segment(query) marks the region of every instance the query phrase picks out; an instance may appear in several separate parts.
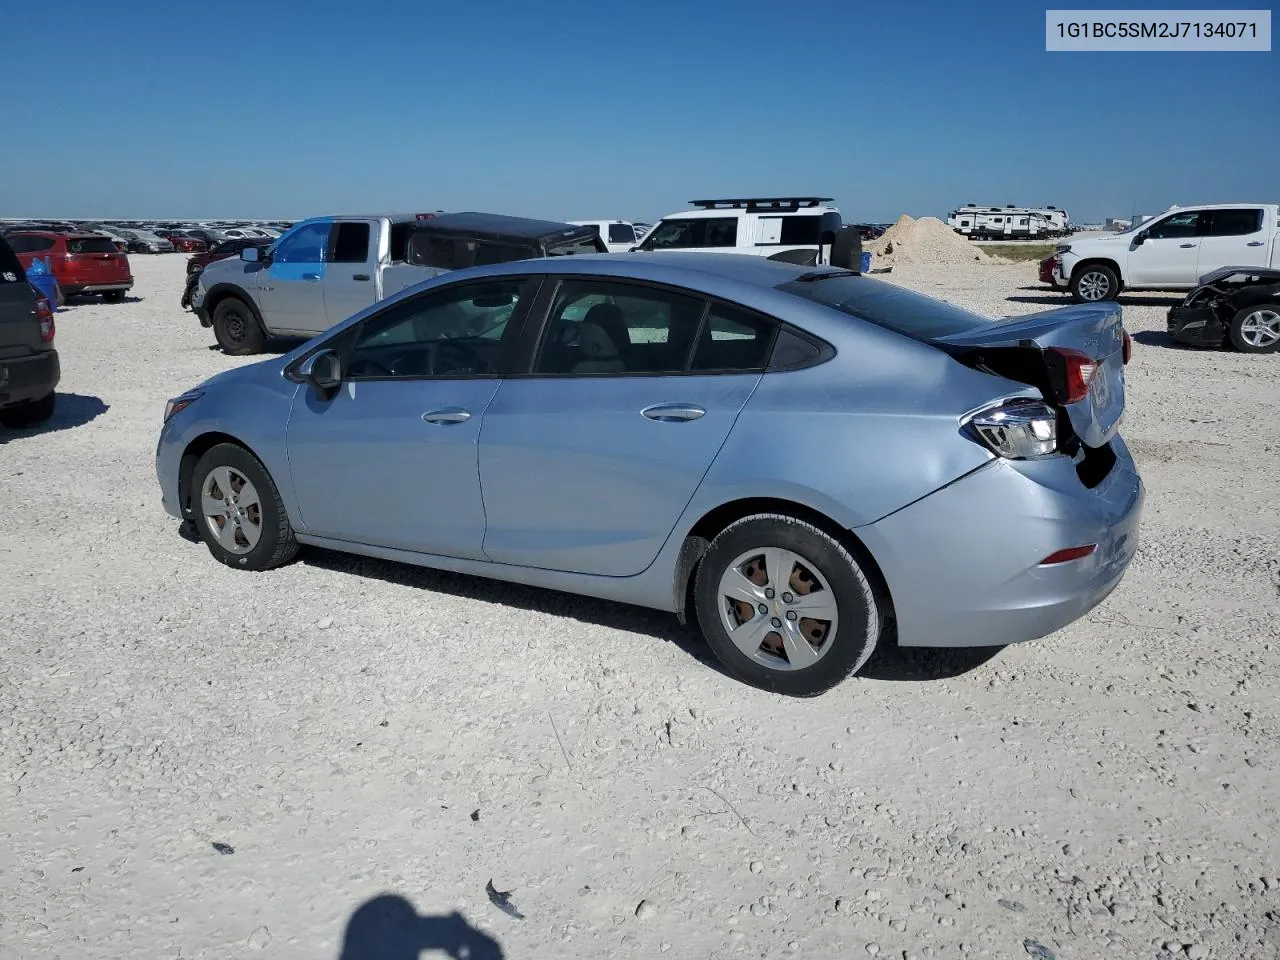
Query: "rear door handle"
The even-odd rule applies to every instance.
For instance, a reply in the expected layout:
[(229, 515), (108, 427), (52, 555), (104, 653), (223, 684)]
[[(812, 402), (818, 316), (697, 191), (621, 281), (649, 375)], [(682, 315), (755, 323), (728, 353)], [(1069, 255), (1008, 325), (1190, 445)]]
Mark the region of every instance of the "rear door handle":
[(1192, 248), (1197, 245), (1193, 243), (1185, 243), (1180, 245), (1181, 248)]
[(309, 273), (304, 273), (302, 276), (303, 279), (307, 281), (318, 281), (321, 279), (319, 274)]
[(426, 423), (441, 424), (452, 424), (465, 422), (470, 419), (471, 413), (463, 408), (455, 407), (450, 407), (426, 412), (421, 416)]
[(678, 403), (664, 403), (650, 406), (641, 411), (642, 415), (652, 420), (660, 422), (678, 422), (696, 420), (705, 415), (705, 409), (690, 404)]
[(353, 280), (358, 281), (369, 281), (371, 278), (369, 274), (353, 274)]
[(1262, 246), (1265, 244), (1261, 241), (1253, 241), (1245, 244), (1250, 247), (1255, 247)]

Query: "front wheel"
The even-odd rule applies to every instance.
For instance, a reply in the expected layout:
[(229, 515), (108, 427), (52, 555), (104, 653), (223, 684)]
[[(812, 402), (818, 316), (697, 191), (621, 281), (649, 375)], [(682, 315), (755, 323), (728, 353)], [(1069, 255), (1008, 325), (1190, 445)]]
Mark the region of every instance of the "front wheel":
[(244, 448), (232, 443), (222, 443), (213, 447), (200, 458), (192, 473), (190, 500), (197, 530), (213, 557), (228, 566), (261, 572), (286, 563), (296, 555), (299, 547), (278, 490), (265, 467)]
[(1120, 283), (1115, 271), (1103, 264), (1089, 264), (1077, 270), (1071, 280), (1070, 290), (1076, 302), (1099, 302), (1115, 300), (1120, 292)]
[(1228, 332), (1232, 345), (1242, 352), (1259, 354), (1274, 352), (1280, 345), (1280, 304), (1258, 304), (1240, 309), (1229, 323)]
[(862, 667), (873, 652), (881, 630), (882, 611), (870, 583), (855, 557), (838, 541), (815, 526), (789, 516), (765, 514), (744, 518), (730, 525), (714, 539), (699, 566), (695, 584), (695, 598), (700, 626), (711, 648), (733, 676), (754, 686), (795, 697), (815, 696), (830, 689)]
[(213, 313), (212, 324), (217, 342), (224, 352), (233, 356), (251, 355), (261, 352), (265, 343), (265, 334), (249, 306), (239, 299), (232, 297), (218, 303)]

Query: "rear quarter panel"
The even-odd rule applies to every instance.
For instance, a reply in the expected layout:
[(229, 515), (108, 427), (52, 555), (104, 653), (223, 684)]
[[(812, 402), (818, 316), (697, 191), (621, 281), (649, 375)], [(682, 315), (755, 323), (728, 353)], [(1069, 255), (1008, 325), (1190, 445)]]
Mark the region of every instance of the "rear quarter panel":
[(703, 482), (686, 517), (688, 527), (709, 510), (725, 502), (748, 497), (778, 497), (814, 508), (849, 529), (871, 523), (921, 498), (990, 461), (994, 455), (959, 432), (964, 415), (1006, 396), (1039, 396), (1036, 391), (1000, 378), (968, 369), (936, 349), (869, 325), (859, 324), (839, 343), (837, 357), (814, 368), (764, 374)]

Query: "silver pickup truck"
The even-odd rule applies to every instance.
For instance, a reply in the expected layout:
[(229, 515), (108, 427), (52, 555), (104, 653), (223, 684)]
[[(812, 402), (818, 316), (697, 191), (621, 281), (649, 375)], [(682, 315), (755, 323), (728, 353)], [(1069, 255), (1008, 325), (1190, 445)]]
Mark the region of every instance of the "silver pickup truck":
[(229, 355), (260, 353), (268, 337), (312, 337), (382, 299), (443, 272), (471, 266), (538, 257), (605, 252), (607, 248), (591, 228), (556, 222), (470, 212), (320, 217), (301, 221), (267, 248), (244, 248), (239, 257), (213, 262), (204, 268), (192, 297), (192, 307), (203, 326), (212, 327), (219, 345)]

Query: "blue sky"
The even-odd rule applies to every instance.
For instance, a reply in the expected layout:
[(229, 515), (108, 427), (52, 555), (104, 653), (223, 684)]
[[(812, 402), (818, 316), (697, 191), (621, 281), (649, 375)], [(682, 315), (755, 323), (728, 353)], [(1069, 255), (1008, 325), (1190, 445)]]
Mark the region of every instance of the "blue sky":
[(705, 196), (816, 194), (835, 197), (847, 220), (889, 220), (901, 213), (942, 215), (961, 203), (1057, 204), (1079, 221), (1198, 202), (1280, 200), (1280, 130), (1274, 122), (1280, 54), (1085, 54), (1044, 52), (1044, 6), (1013, 1), (974, 5), (941, 0), (888, 3), (756, 0), (558, 0), (554, 3), (288, 0), (194, 4), (140, 0), (65, 0), (55, 5), (11, 0), (4, 11), (6, 96), (0, 99), (0, 216), (285, 217), (391, 209), (471, 209), (564, 219), (607, 217), (655, 218)]

